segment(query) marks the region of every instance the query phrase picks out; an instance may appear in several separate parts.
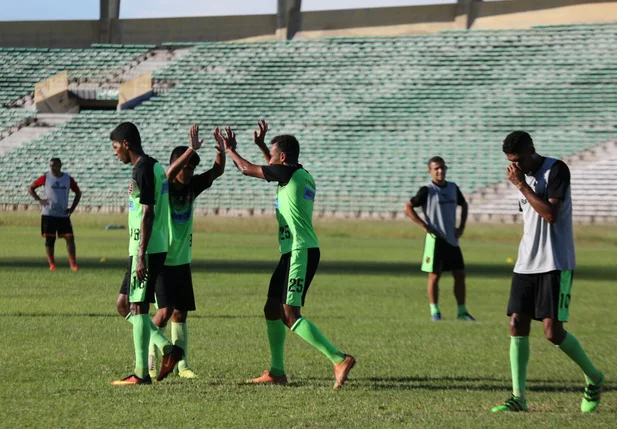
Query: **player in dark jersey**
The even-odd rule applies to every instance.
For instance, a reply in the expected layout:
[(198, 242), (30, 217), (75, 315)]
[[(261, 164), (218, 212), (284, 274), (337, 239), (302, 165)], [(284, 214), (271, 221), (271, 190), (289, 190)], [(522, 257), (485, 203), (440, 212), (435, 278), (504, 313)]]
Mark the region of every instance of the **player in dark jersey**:
[[(157, 313), (153, 318), (154, 324), (163, 329), (171, 318), (171, 342), (184, 350), (184, 357), (178, 363), (178, 375), (183, 378), (193, 378), (197, 377), (188, 364), (188, 331), (187, 320), (188, 312), (196, 310), (191, 270), (193, 235), (193, 215), (195, 199), (204, 191), (212, 186), (213, 182), (224, 173), (226, 158), (222, 139), (218, 141), (216, 147), (218, 151), (213, 167), (202, 174), (194, 175), (194, 171), (201, 161), (197, 151), (202, 147), (203, 139), (199, 139), (199, 126), (193, 125), (190, 130), (190, 146), (177, 146), (171, 153), (167, 175), (169, 181), (170, 221), (171, 240), (162, 273), (159, 277), (156, 286)], [(157, 348), (151, 340), (149, 354), (149, 372), (151, 377), (156, 377)]]
[(254, 133), (254, 140), (261, 151), (268, 165), (264, 166), (253, 165), (237, 154), (235, 134), (229, 127), (225, 129), (225, 137), (218, 133), (224, 141), (226, 151), (241, 172), (246, 175), (278, 183), (276, 197), (276, 214), (278, 222), (278, 237), (281, 256), (279, 264), (271, 278), (267, 301), (264, 309), (271, 352), (271, 368), (258, 377), (249, 381), (253, 383), (288, 384), (284, 367), (284, 347), (286, 335), (286, 327), (327, 356), (334, 365), (335, 380), (334, 389), (342, 387), (355, 363), (354, 357), (342, 353), (328, 341), (317, 326), (300, 314), (309, 287), (318, 267), (320, 255), (318, 240), (312, 224), (313, 205), (316, 193), (316, 186), (313, 177), (299, 163), (299, 144), (295, 137), (290, 135), (280, 135), (273, 138), (269, 150), (264, 141), (268, 126), (263, 119), (259, 123), (259, 132)]
[[(54, 251), (56, 236), (66, 240), (67, 248), (71, 270), (75, 271), (79, 269), (77, 263), (74, 236), (70, 217), (81, 199), (81, 192), (75, 180), (68, 174), (62, 172), (62, 161), (58, 158), (51, 158), (50, 163), (50, 171), (36, 179), (30, 186), (28, 190), (30, 194), (42, 207), (41, 234), (45, 239), (45, 245), (48, 262), (51, 271), (56, 270)], [(40, 198), (36, 192), (37, 187), (44, 186), (44, 198)], [(73, 191), (75, 195), (72, 205), (68, 207), (69, 191)]]
[(162, 350), (164, 356), (157, 380), (161, 380), (171, 373), (183, 354), (182, 348), (171, 344), (154, 324), (149, 315), (149, 303), (154, 302), (156, 282), (163, 268), (169, 245), (169, 212), (168, 183), (165, 171), (157, 161), (144, 153), (139, 132), (134, 124), (127, 122), (118, 125), (110, 134), (115, 156), (125, 164), (131, 163), (133, 167), (132, 182), (129, 188), (129, 262), (117, 301), (117, 309), (133, 326), (133, 335), (136, 359), (135, 373), (121, 380), (113, 381), (112, 385), (118, 386), (144, 384), (151, 384), (151, 379), (148, 373), (148, 346), (151, 338)]
[[(446, 181), (447, 167), (443, 158), (436, 156), (428, 160), (428, 171), (433, 180), (426, 186), (421, 187), (416, 195), (408, 201), (405, 207), (405, 212), (412, 221), (424, 229), (426, 233), (424, 252), (421, 270), (428, 273), (428, 293), (432, 320), (439, 322), (442, 318), (438, 303), (439, 291), (439, 282), (442, 272), (451, 270), (454, 280), (454, 293), (458, 306), (458, 319), (468, 321), (476, 320), (468, 313), (465, 303), (466, 292), (464, 259), (459, 244), (459, 240), (465, 229), (468, 211), (468, 205), (458, 186), (454, 182)], [(456, 226), (457, 206), (461, 206), (461, 218), (459, 227)], [(424, 214), (424, 220), (418, 216), (414, 209), (421, 206)]]
[(565, 163), (557, 159), (541, 156), (536, 152), (531, 136), (523, 131), (515, 131), (505, 138), (502, 149), (511, 164), (506, 169), (507, 178), (518, 190), (519, 207), (523, 214), (524, 230), (513, 275), (507, 313), (510, 318), (510, 357), (513, 391), (512, 396), (503, 404), (493, 408), (492, 412), (512, 412), (527, 411), (526, 398), (526, 387), (527, 367), (530, 355), (529, 337), (532, 320), (542, 321), (546, 339), (556, 346), (581, 368), (585, 376), (586, 384), (580, 410), (585, 413), (594, 411), (600, 403), (600, 396), (604, 383), (604, 374), (595, 367), (575, 336), (564, 329), (564, 323), (568, 321), (575, 257), (570, 179), (570, 171)]

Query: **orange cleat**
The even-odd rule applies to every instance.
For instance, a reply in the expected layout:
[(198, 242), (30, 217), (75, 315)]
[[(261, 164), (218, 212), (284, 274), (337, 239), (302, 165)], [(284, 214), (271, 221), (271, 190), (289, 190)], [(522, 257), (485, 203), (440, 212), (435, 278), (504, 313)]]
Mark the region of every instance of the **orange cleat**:
[(78, 265), (71, 265), (70, 269), (73, 271), (79, 271), (79, 269)]
[(113, 381), (110, 383), (114, 386), (124, 386), (133, 385), (148, 384), (152, 384), (152, 379), (151, 381), (150, 375), (143, 379), (135, 375), (137, 374), (132, 374), (127, 377), (123, 379), (119, 380)]
[(260, 384), (270, 384), (281, 385), (285, 386), (288, 385), (288, 381), (286, 375), (284, 374), (280, 376), (276, 376), (271, 374), (269, 370), (265, 370), (260, 377), (248, 380), (247, 379), (247, 383)]
[(169, 353), (163, 355), (160, 369), (159, 374), (157, 377), (157, 381), (161, 381), (165, 378), (171, 373), (172, 373), (177, 363), (182, 359), (184, 355), (184, 351), (181, 347), (174, 345), (172, 349)]
[(56, 265), (54, 264), (50, 264), (49, 269), (51, 271), (55, 271), (56, 269)]
[(345, 358), (343, 362), (334, 365), (335, 380), (334, 389), (340, 389), (348, 378), (349, 373), (356, 363), (356, 361), (354, 357), (350, 355), (345, 355)]

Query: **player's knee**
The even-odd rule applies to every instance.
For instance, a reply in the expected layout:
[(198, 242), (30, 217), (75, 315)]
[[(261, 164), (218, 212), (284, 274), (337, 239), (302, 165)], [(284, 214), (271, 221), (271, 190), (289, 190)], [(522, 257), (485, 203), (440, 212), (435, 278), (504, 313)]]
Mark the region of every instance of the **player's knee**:
[(173, 323), (186, 323), (188, 313), (189, 312), (176, 309), (174, 309), (171, 319)]
[(300, 312), (300, 308), (298, 307), (289, 306), (285, 305), (284, 308), (284, 316), (283, 320), (286, 325), (291, 329), (302, 316), (301, 316)]
[(510, 322), (509, 327), (511, 336), (527, 336), (529, 333), (529, 321), (520, 316), (515, 314), (510, 318)]
[(126, 318), (128, 315), (130, 311), (128, 300), (128, 296), (120, 294), (118, 297), (116, 305), (118, 313), (123, 317)]
[(68, 246), (70, 246), (74, 245), (74, 237), (72, 236), (66, 236), (65, 239)]
[(544, 331), (546, 339), (550, 342), (556, 345), (560, 345), (565, 337), (565, 332), (561, 326), (551, 324), (544, 326)]
[(48, 236), (48, 237), (45, 238), (45, 247), (48, 247), (53, 248), (55, 244), (56, 239), (57, 238)]
[(146, 302), (140, 302), (138, 303), (131, 303), (130, 306), (130, 312), (135, 315), (148, 314), (149, 308), (149, 304)]
[(268, 299), (264, 307), (264, 314), (267, 320), (275, 320), (281, 318), (281, 306), (280, 302)]
[(428, 280), (429, 284), (433, 285), (437, 285), (439, 281), (440, 277), (440, 273), (429, 273), (428, 276)]
[(466, 276), (465, 275), (465, 271), (459, 270), (454, 270), (453, 272), (453, 276), (456, 281), (464, 281)]
[(174, 311), (173, 307), (164, 307), (158, 309), (157, 312), (159, 316), (159, 317), (164, 324), (171, 318), (174, 313)]

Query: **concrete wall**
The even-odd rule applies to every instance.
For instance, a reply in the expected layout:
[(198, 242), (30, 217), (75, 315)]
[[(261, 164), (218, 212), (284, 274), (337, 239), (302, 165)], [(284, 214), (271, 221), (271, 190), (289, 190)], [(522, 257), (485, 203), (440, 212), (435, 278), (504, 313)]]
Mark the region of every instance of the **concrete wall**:
[(257, 15), (251, 16), (203, 17), (159, 19), (137, 19), (112, 21), (113, 43), (144, 44), (159, 44), (167, 42), (225, 41), (252, 38), (267, 38), (274, 39), (276, 32), (276, 15)]
[(617, 21), (617, 1), (579, 0), (510, 0), (512, 1), (478, 3), (474, 4), (474, 11), (475, 19), (472, 26), (473, 29), (489, 29), (528, 28), (534, 26), (608, 22)]
[(90, 46), (90, 44), (98, 42), (99, 22), (95, 20), (93, 21), (22, 21), (0, 22), (0, 46), (13, 47), (35, 47), (58, 48), (81, 48)]
[(296, 38), (313, 39), (327, 37), (363, 36), (369, 35), (376, 36), (384, 36), (419, 33), (433, 33), (445, 30), (451, 30), (456, 28), (455, 19), (457, 12), (457, 4), (403, 7), (394, 7), (374, 9), (363, 9), (328, 11), (306, 12), (302, 13), (302, 30), (296, 34)]
[[(456, 4), (310, 12), (303, 12), (301, 18), (302, 30), (296, 34), (296, 38), (312, 39), (326, 37), (367, 36), (379, 35), (383, 36), (419, 33), (431, 33), (448, 30), (465, 28), (469, 23), (473, 29), (526, 28), (537, 25), (571, 24), (575, 23), (617, 21), (617, 1), (581, 0), (511, 0), (495, 2), (475, 2), (469, 15), (463, 15)], [(179, 18), (111, 20), (110, 33), (97, 21), (48, 21), (26, 22), (0, 22), (0, 46), (63, 47), (87, 47), (92, 43), (109, 42), (105, 39), (111, 33), (111, 43), (140, 44), (160, 44), (166, 42), (218, 41), (239, 40), (267, 40), (276, 38), (277, 28), (277, 15)]]

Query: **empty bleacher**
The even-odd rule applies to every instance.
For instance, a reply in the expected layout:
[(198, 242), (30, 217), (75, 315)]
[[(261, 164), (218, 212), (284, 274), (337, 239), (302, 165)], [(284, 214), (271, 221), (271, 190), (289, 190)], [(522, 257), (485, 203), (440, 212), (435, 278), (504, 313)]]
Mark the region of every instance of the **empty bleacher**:
[[(196, 44), (193, 50), (154, 74), (155, 81), (175, 81), (175, 87), (127, 112), (84, 112), (53, 132), (0, 156), (0, 181), (5, 192), (16, 204), (30, 201), (22, 185), (4, 180), (19, 168), (21, 178), (34, 177), (46, 169), (48, 157), (59, 156), (84, 189), (83, 203), (95, 206), (123, 205), (131, 170), (114, 159), (108, 135), (117, 122), (129, 120), (139, 125), (146, 150), (165, 164), (173, 146), (188, 143), (188, 128), (192, 122), (200, 123), (207, 139), (213, 126), (231, 125), (237, 130), (240, 152), (252, 161), (262, 162), (252, 142), (252, 131), (261, 116), (271, 122), (271, 134), (294, 133), (301, 142), (301, 161), (317, 179), (318, 193), (316, 207), (323, 212), (399, 212), (405, 202), (427, 179), (426, 160), (435, 155), (444, 156), (450, 167), (449, 175), (468, 195), (504, 179), (506, 160), (500, 149), (503, 138), (515, 128), (530, 131), (541, 153), (562, 158), (617, 137), (617, 23), (536, 28), (527, 30), (452, 32), (404, 37), (330, 39), (313, 41)], [(273, 186), (243, 177), (231, 165), (226, 174), (198, 203), (198, 207), (225, 209), (272, 209)], [(202, 150), (202, 167), (210, 164), (215, 151)], [(71, 72), (87, 77), (92, 71), (91, 65)], [(185, 48), (187, 44), (168, 44), (167, 48)], [(0, 69), (0, 77), (8, 76), (6, 69)], [(17, 159), (26, 162), (15, 168)], [(63, 57), (62, 50), (53, 55)]]

